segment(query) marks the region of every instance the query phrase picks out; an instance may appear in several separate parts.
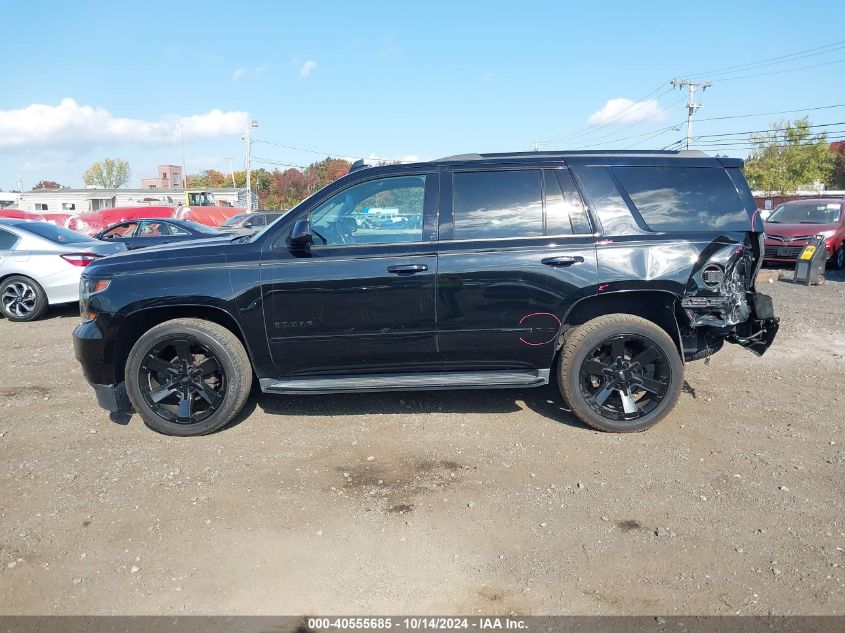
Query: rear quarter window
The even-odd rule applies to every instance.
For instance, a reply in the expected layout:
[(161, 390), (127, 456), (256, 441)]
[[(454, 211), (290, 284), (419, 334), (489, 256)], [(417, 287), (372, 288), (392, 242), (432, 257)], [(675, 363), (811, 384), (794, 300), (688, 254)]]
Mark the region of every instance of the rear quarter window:
[(11, 249), (18, 241), (18, 236), (6, 230), (0, 229), (0, 251), (7, 250)]
[(654, 231), (710, 231), (749, 230), (751, 220), (735, 185), (722, 168), (700, 167), (645, 167), (614, 167), (612, 171), (630, 198), (645, 223)]

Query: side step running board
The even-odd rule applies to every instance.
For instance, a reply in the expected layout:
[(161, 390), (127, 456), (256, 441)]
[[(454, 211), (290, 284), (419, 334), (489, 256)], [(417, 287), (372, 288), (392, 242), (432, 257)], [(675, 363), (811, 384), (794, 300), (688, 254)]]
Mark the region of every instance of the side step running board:
[(268, 378), (259, 380), (263, 392), (286, 394), (309, 394), (342, 393), (365, 391), (434, 390), (457, 389), (484, 389), (534, 387), (548, 384), (550, 369), (538, 370), (485, 371), (473, 372), (431, 372), (407, 374), (383, 374), (328, 376), (284, 379), (280, 380)]

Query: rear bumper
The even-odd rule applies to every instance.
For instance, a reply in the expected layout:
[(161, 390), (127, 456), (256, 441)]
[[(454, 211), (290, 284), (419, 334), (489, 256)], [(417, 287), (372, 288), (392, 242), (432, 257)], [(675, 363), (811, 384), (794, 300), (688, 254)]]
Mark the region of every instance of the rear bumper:
[(750, 318), (744, 322), (737, 325), (734, 331), (726, 338), (729, 342), (737, 344), (748, 349), (761, 357), (771, 345), (779, 329), (779, 319), (774, 315), (772, 299), (767, 295), (757, 292), (751, 298), (749, 305), (751, 312)]

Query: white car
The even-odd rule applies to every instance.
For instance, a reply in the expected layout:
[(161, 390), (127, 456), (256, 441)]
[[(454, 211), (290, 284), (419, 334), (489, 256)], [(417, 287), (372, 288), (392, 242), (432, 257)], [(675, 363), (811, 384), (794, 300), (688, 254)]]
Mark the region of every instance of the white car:
[(79, 280), (83, 268), (95, 259), (126, 250), (125, 244), (102, 242), (51, 223), (12, 219), (0, 219), (0, 313), (11, 321), (32, 321), (43, 315), (49, 305), (75, 302), (79, 300)]

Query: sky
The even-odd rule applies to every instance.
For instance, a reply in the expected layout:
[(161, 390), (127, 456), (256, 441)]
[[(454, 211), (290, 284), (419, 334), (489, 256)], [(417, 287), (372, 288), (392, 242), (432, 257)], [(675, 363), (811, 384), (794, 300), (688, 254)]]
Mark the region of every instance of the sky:
[(0, 4), (0, 189), (30, 188), (42, 178), (79, 188), (84, 170), (95, 160), (114, 156), (130, 161), (133, 187), (155, 174), (157, 163), (182, 163), (182, 136), (188, 174), (208, 169), (244, 168), (244, 126), (254, 119), (253, 167), (304, 166), (327, 155), (395, 160), (426, 160), (459, 153), (540, 149), (659, 149), (686, 137), (686, 95), (669, 84), (674, 77), (713, 82), (695, 97), (704, 106), (696, 112), (693, 133), (700, 149), (745, 157), (746, 136), (712, 136), (767, 128), (772, 120), (802, 116), (804, 109), (814, 124), (845, 122), (845, 1), (833, 0), (806, 2), (579, 2), (547, 1), (305, 2), (108, 2), (27, 0)]

